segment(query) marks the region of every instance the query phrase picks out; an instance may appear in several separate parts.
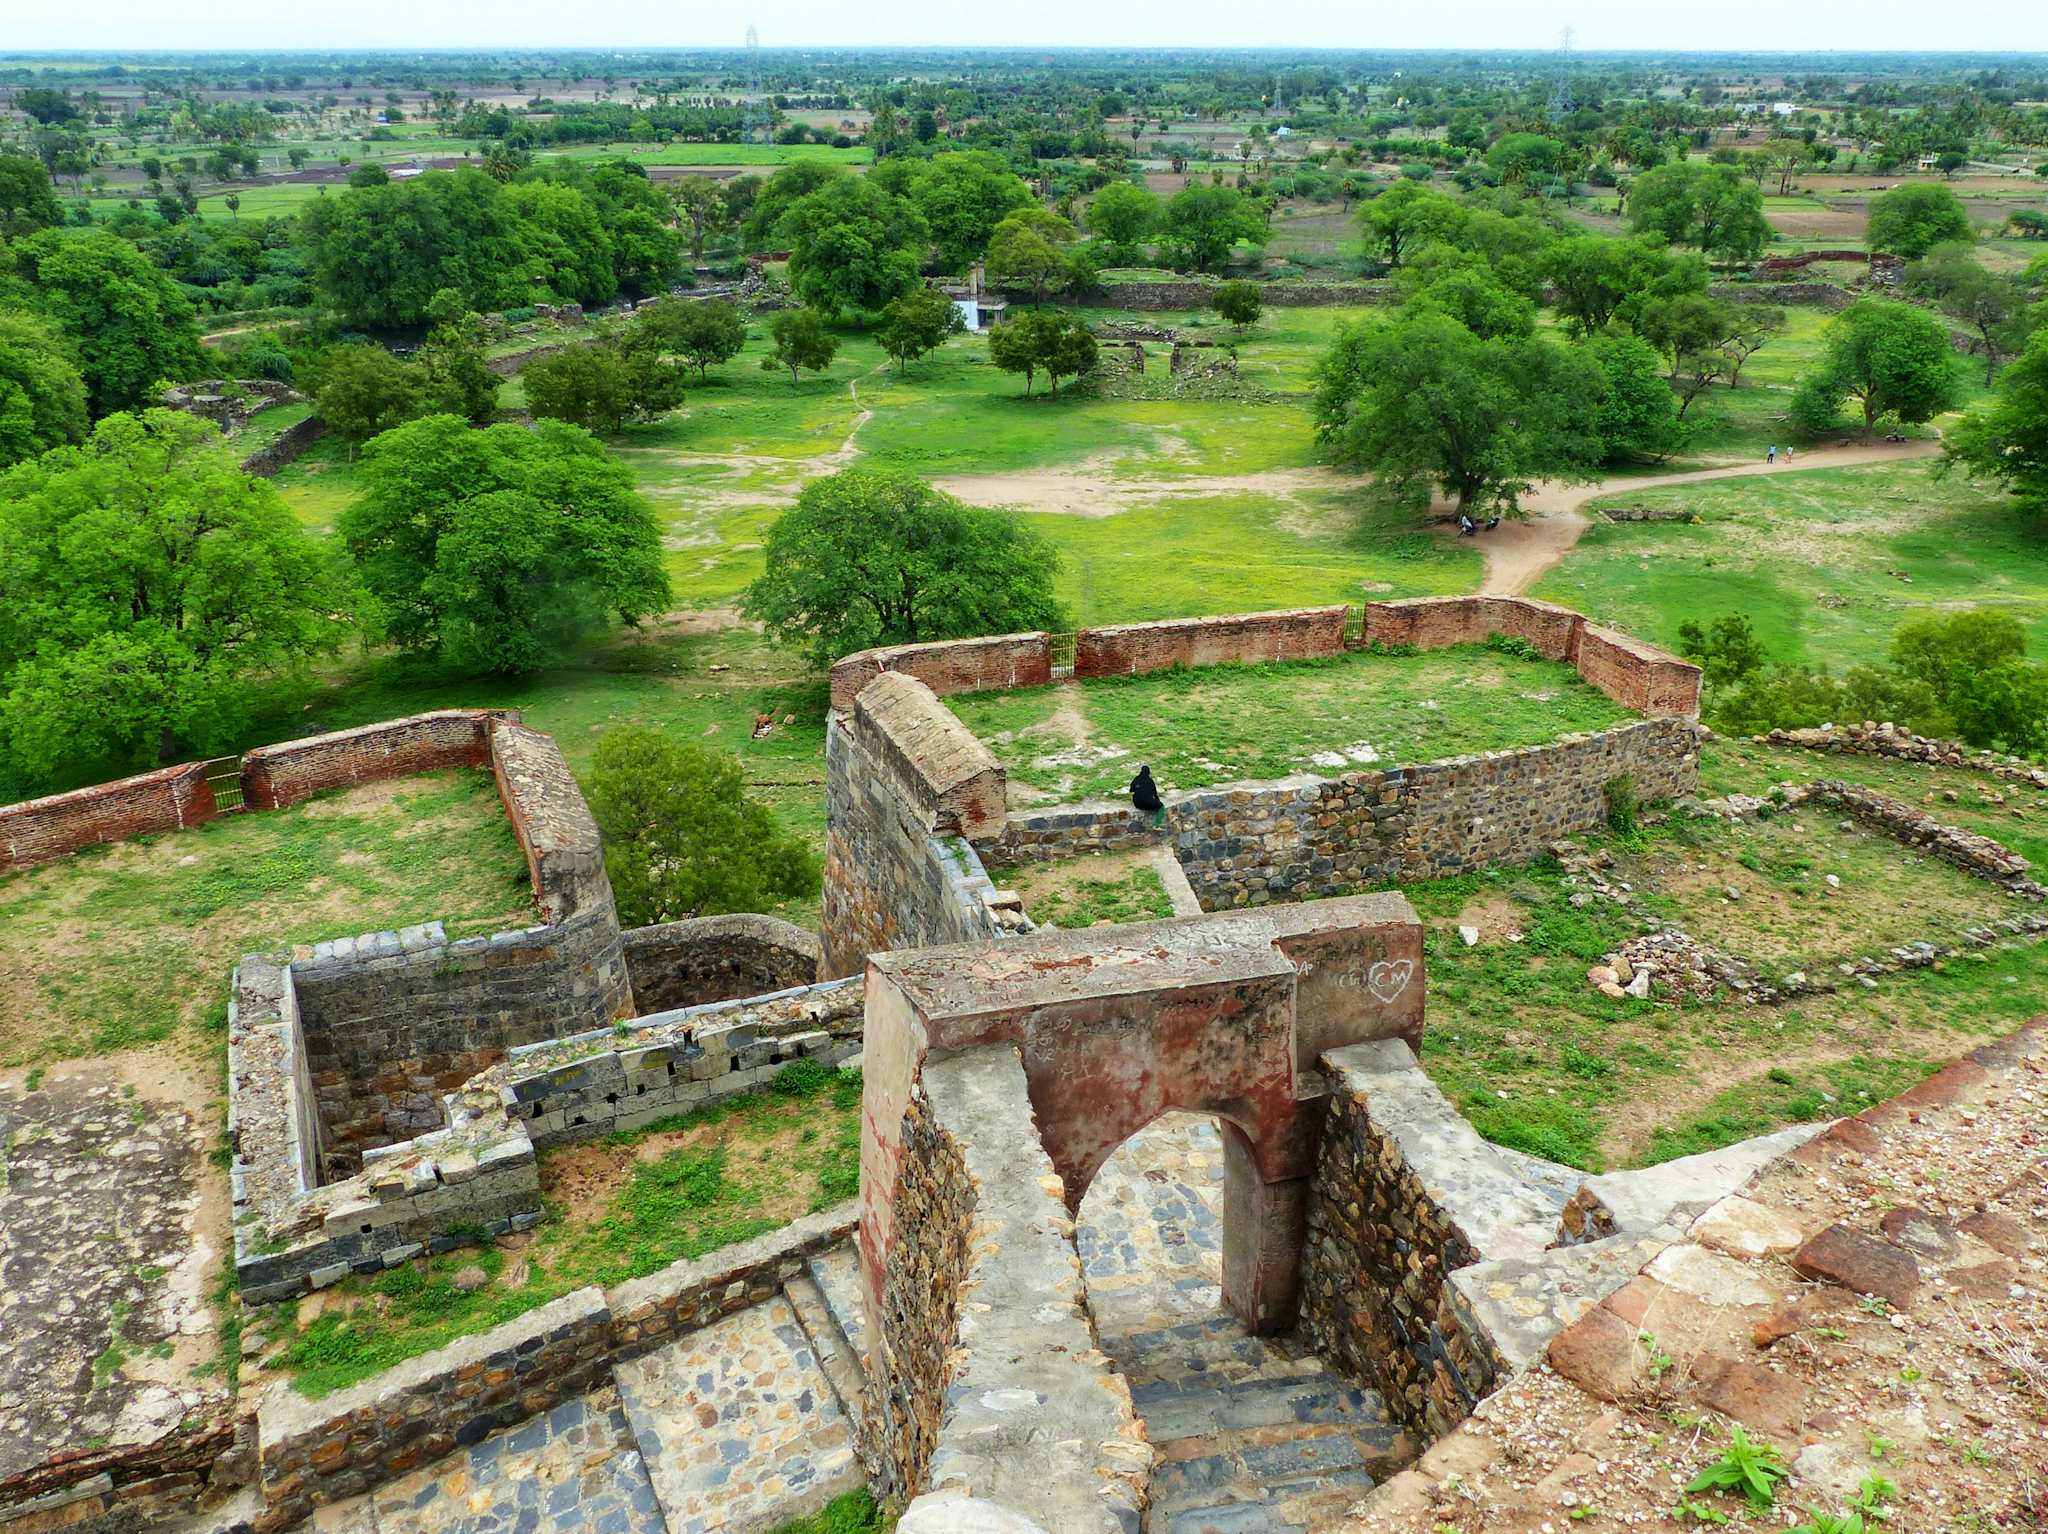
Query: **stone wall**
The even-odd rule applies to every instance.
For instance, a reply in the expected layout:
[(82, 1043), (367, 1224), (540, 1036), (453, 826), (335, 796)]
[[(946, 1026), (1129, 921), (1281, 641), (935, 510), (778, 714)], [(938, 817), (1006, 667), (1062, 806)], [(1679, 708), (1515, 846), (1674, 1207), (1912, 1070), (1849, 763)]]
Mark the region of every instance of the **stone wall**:
[(208, 420), (230, 433), (266, 409), (302, 402), (304, 397), (282, 382), (270, 379), (215, 379), (171, 386), (164, 391), (162, 401), (166, 406)]
[(903, 1117), (897, 1200), (911, 1235), (891, 1249), (883, 1286), (882, 1325), (871, 1330), (873, 1368), (860, 1434), (879, 1491), (912, 1499), (906, 1516), (952, 1497), (968, 1495), (1052, 1534), (1121, 1534), (1142, 1526), (1153, 1456), (1132, 1406), (1128, 1384), (1097, 1348), (1071, 1223), (1053, 1167), (1037, 1141), (1024, 1070), (1014, 1049), (989, 1049), (928, 1061)]
[(203, 763), (189, 763), (56, 795), (0, 806), (0, 875), (47, 862), (92, 845), (196, 825), (215, 818), (218, 813)]
[(903, 671), (917, 678), (939, 696), (986, 690), (1004, 690), (1042, 685), (1050, 681), (1050, 634), (1037, 632), (871, 649), (850, 655), (833, 664), (830, 671), (831, 707), (848, 710), (861, 691), (883, 671)]
[(243, 755), (242, 786), (245, 806), (259, 810), (278, 809), (335, 788), (417, 774), (454, 766), (479, 767), (490, 761), (490, 731), (494, 721), (517, 721), (517, 714), (507, 710), (444, 710), (258, 748)]
[(1533, 1256), (1543, 1251), (1556, 1227), (1556, 1210), (1508, 1170), (1426, 1077), (1406, 1043), (1388, 1040), (1331, 1051), (1323, 1060), (1332, 1084), (1309, 1210), (1302, 1282), (1303, 1329), (1319, 1353), (1373, 1386), (1405, 1425), (1429, 1441), (1454, 1427), (1495, 1384), (1503, 1368), (1486, 1332), (1463, 1314), (1449, 1275), (1483, 1261)]
[(827, 848), (823, 892), (824, 977), (857, 973), (870, 952), (993, 937), (1027, 926), (1015, 902), (1000, 902), (968, 838), (995, 836), (1005, 814), (1005, 776), (985, 747), (939, 702), (930, 688), (907, 672), (888, 671), (871, 681), (848, 711), (832, 715), (827, 734)]
[(1837, 311), (1847, 307), (1856, 300), (1857, 295), (1835, 284), (1823, 281), (1792, 281), (1794, 282), (1717, 283), (1708, 287), (1709, 296), (1728, 302), (1785, 306), (1817, 306)]
[(270, 478), (301, 456), (310, 445), (325, 435), (327, 428), (323, 419), (317, 416), (309, 416), (284, 429), (270, 444), (246, 456), (241, 465), (243, 472)]
[(147, 1443), (127, 1443), (95, 1449), (74, 1449), (0, 1480), (0, 1527), (12, 1534), (41, 1534), (60, 1529), (76, 1534), (140, 1534), (175, 1526), (200, 1503), (213, 1503), (250, 1482), (254, 1471), (254, 1425), (252, 1419), (223, 1415), (189, 1418), (177, 1431)]
[(2028, 899), (2041, 900), (2046, 892), (2029, 878), (2029, 861), (1988, 836), (1944, 823), (1925, 811), (1861, 785), (1837, 781), (1821, 781), (1808, 786), (1805, 799), (1838, 810), (1881, 831), (1908, 846), (1948, 862), (1977, 877), (2002, 886)]
[(1347, 608), (1340, 606), (1097, 627), (1076, 634), (1074, 676), (1079, 679), (1143, 673), (1179, 666), (1204, 666), (1228, 662), (1261, 663), (1333, 656), (1344, 650)]
[(486, 1093), (483, 1106), (493, 1102), (540, 1147), (634, 1129), (767, 1085), (785, 1065), (804, 1058), (835, 1066), (861, 1050), (862, 1000), (859, 979), (849, 979), (653, 1014), (589, 1034), (510, 1050), (508, 1058), (464, 1084), (464, 1095)]
[(1828, 754), (1864, 755), (1935, 766), (1972, 770), (2039, 789), (2048, 789), (2048, 771), (2023, 759), (1969, 747), (1963, 742), (1921, 737), (1887, 723), (1867, 723), (1811, 729), (1775, 729), (1759, 739), (1777, 746), (1793, 747)]
[(648, 1014), (809, 985), (817, 979), (822, 953), (817, 937), (789, 923), (764, 915), (735, 914), (666, 923), (625, 931), (622, 942), (633, 994), (641, 1013)]
[(263, 1534), (288, 1528), (321, 1507), (349, 1499), (608, 1381), (611, 1313), (600, 1290), (586, 1287), (489, 1332), (468, 1337), (317, 1401), (294, 1393), (286, 1381), (270, 1386), (259, 1407), (260, 1480), (266, 1506), (255, 1527)]

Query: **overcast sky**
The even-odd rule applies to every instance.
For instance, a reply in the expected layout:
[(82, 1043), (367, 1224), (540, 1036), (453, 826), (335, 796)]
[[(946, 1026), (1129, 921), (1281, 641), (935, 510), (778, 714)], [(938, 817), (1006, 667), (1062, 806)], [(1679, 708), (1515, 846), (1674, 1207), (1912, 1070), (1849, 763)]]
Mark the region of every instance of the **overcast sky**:
[(554, 0), (348, 0), (284, 6), (273, 0), (211, 0), (201, 5), (167, 6), (160, 0), (100, 0), (90, 5), (63, 5), (47, 0), (0, 0), (0, 52), (42, 49), (302, 48), (738, 46), (751, 20), (766, 46), (1178, 46), (1550, 48), (1570, 25), (1579, 49), (2048, 51), (2048, 2), (2026, 0), (1853, 0), (1848, 4), (1796, 4), (1781, 0), (1694, 0), (1689, 5), (1631, 0), (1441, 0), (1428, 4), (1301, 0), (1272, 11), (1235, 0), (1147, 0), (1115, 6), (1096, 0), (1036, 0), (1007, 4), (953, 0), (779, 0), (741, 0), (732, 5), (636, 0), (569, 6)]

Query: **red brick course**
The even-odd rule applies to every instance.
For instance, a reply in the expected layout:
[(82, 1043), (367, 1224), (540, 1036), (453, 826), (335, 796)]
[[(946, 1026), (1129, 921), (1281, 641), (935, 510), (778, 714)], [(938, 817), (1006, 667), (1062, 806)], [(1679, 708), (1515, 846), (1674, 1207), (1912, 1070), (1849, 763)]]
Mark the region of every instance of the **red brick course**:
[(202, 763), (189, 763), (56, 795), (0, 806), (0, 874), (33, 866), (99, 843), (188, 827), (215, 818), (218, 812)]
[(244, 755), (241, 778), (246, 807), (261, 810), (282, 808), (334, 788), (414, 775), (453, 766), (480, 767), (490, 763), (490, 727), (497, 719), (517, 723), (518, 715), (510, 710), (468, 709), (438, 711), (260, 748)]
[(1701, 677), (1699, 668), (1619, 632), (1587, 623), (1580, 631), (1573, 662), (1582, 677), (1620, 704), (1643, 714), (1695, 716), (1698, 712)]
[(1075, 675), (1077, 679), (1144, 673), (1179, 666), (1201, 666), (1232, 662), (1260, 663), (1330, 656), (1343, 652), (1347, 607), (1335, 606), (1099, 627), (1080, 631), (1076, 637)]
[(1044, 631), (871, 649), (852, 654), (835, 663), (830, 670), (831, 706), (838, 709), (849, 709), (861, 690), (883, 671), (902, 671), (915, 676), (939, 696), (986, 690), (1008, 690), (1045, 685), (1050, 682), (1050, 636)]

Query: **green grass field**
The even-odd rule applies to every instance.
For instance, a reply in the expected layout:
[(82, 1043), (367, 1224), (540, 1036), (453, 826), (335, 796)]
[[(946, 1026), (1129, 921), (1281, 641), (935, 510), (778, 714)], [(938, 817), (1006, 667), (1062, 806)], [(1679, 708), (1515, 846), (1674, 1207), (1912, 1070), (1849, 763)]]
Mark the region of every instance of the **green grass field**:
[(775, 167), (801, 161), (817, 161), (849, 165), (872, 164), (873, 150), (864, 144), (841, 148), (826, 145), (728, 144), (678, 142), (664, 145), (621, 143), (576, 146), (558, 152), (563, 158), (625, 158), (647, 166)]
[(2048, 527), (2006, 497), (1957, 477), (1936, 479), (1927, 460), (1886, 465), (1810, 470), (1634, 492), (1621, 499), (1632, 505), (1690, 510), (1700, 519), (1691, 523), (1606, 523), (1598, 514), (1567, 560), (1539, 584), (1534, 594), (1581, 610), (1660, 644), (1674, 644), (1679, 624), (1741, 611), (1751, 617), (1772, 660), (1846, 666), (1881, 657), (1895, 627), (1913, 616), (1987, 604), (2010, 610), (2030, 627), (2036, 656), (2048, 657)]
[(1041, 798), (1068, 800), (1121, 795), (1139, 763), (1149, 763), (1164, 789), (1190, 789), (1224, 782), (1268, 780), (1302, 772), (1336, 775), (1369, 763), (1402, 764), (1535, 744), (1569, 732), (1605, 728), (1631, 716), (1564, 666), (1471, 645), (1405, 656), (1355, 652), (1331, 659), (1256, 666), (1215, 666), (1011, 692), (982, 693), (948, 699), (950, 707), (1007, 768), (1011, 784)]

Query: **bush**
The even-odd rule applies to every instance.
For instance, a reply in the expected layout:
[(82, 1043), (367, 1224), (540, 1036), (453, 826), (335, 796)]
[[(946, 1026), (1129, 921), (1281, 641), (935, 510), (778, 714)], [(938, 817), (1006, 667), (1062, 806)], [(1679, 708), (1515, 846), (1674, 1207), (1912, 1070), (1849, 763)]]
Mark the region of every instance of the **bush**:
[(1606, 821), (1610, 830), (1618, 836), (1629, 836), (1635, 834), (1639, 824), (1639, 804), (1631, 775), (1621, 774), (1607, 780), (1602, 789)]

